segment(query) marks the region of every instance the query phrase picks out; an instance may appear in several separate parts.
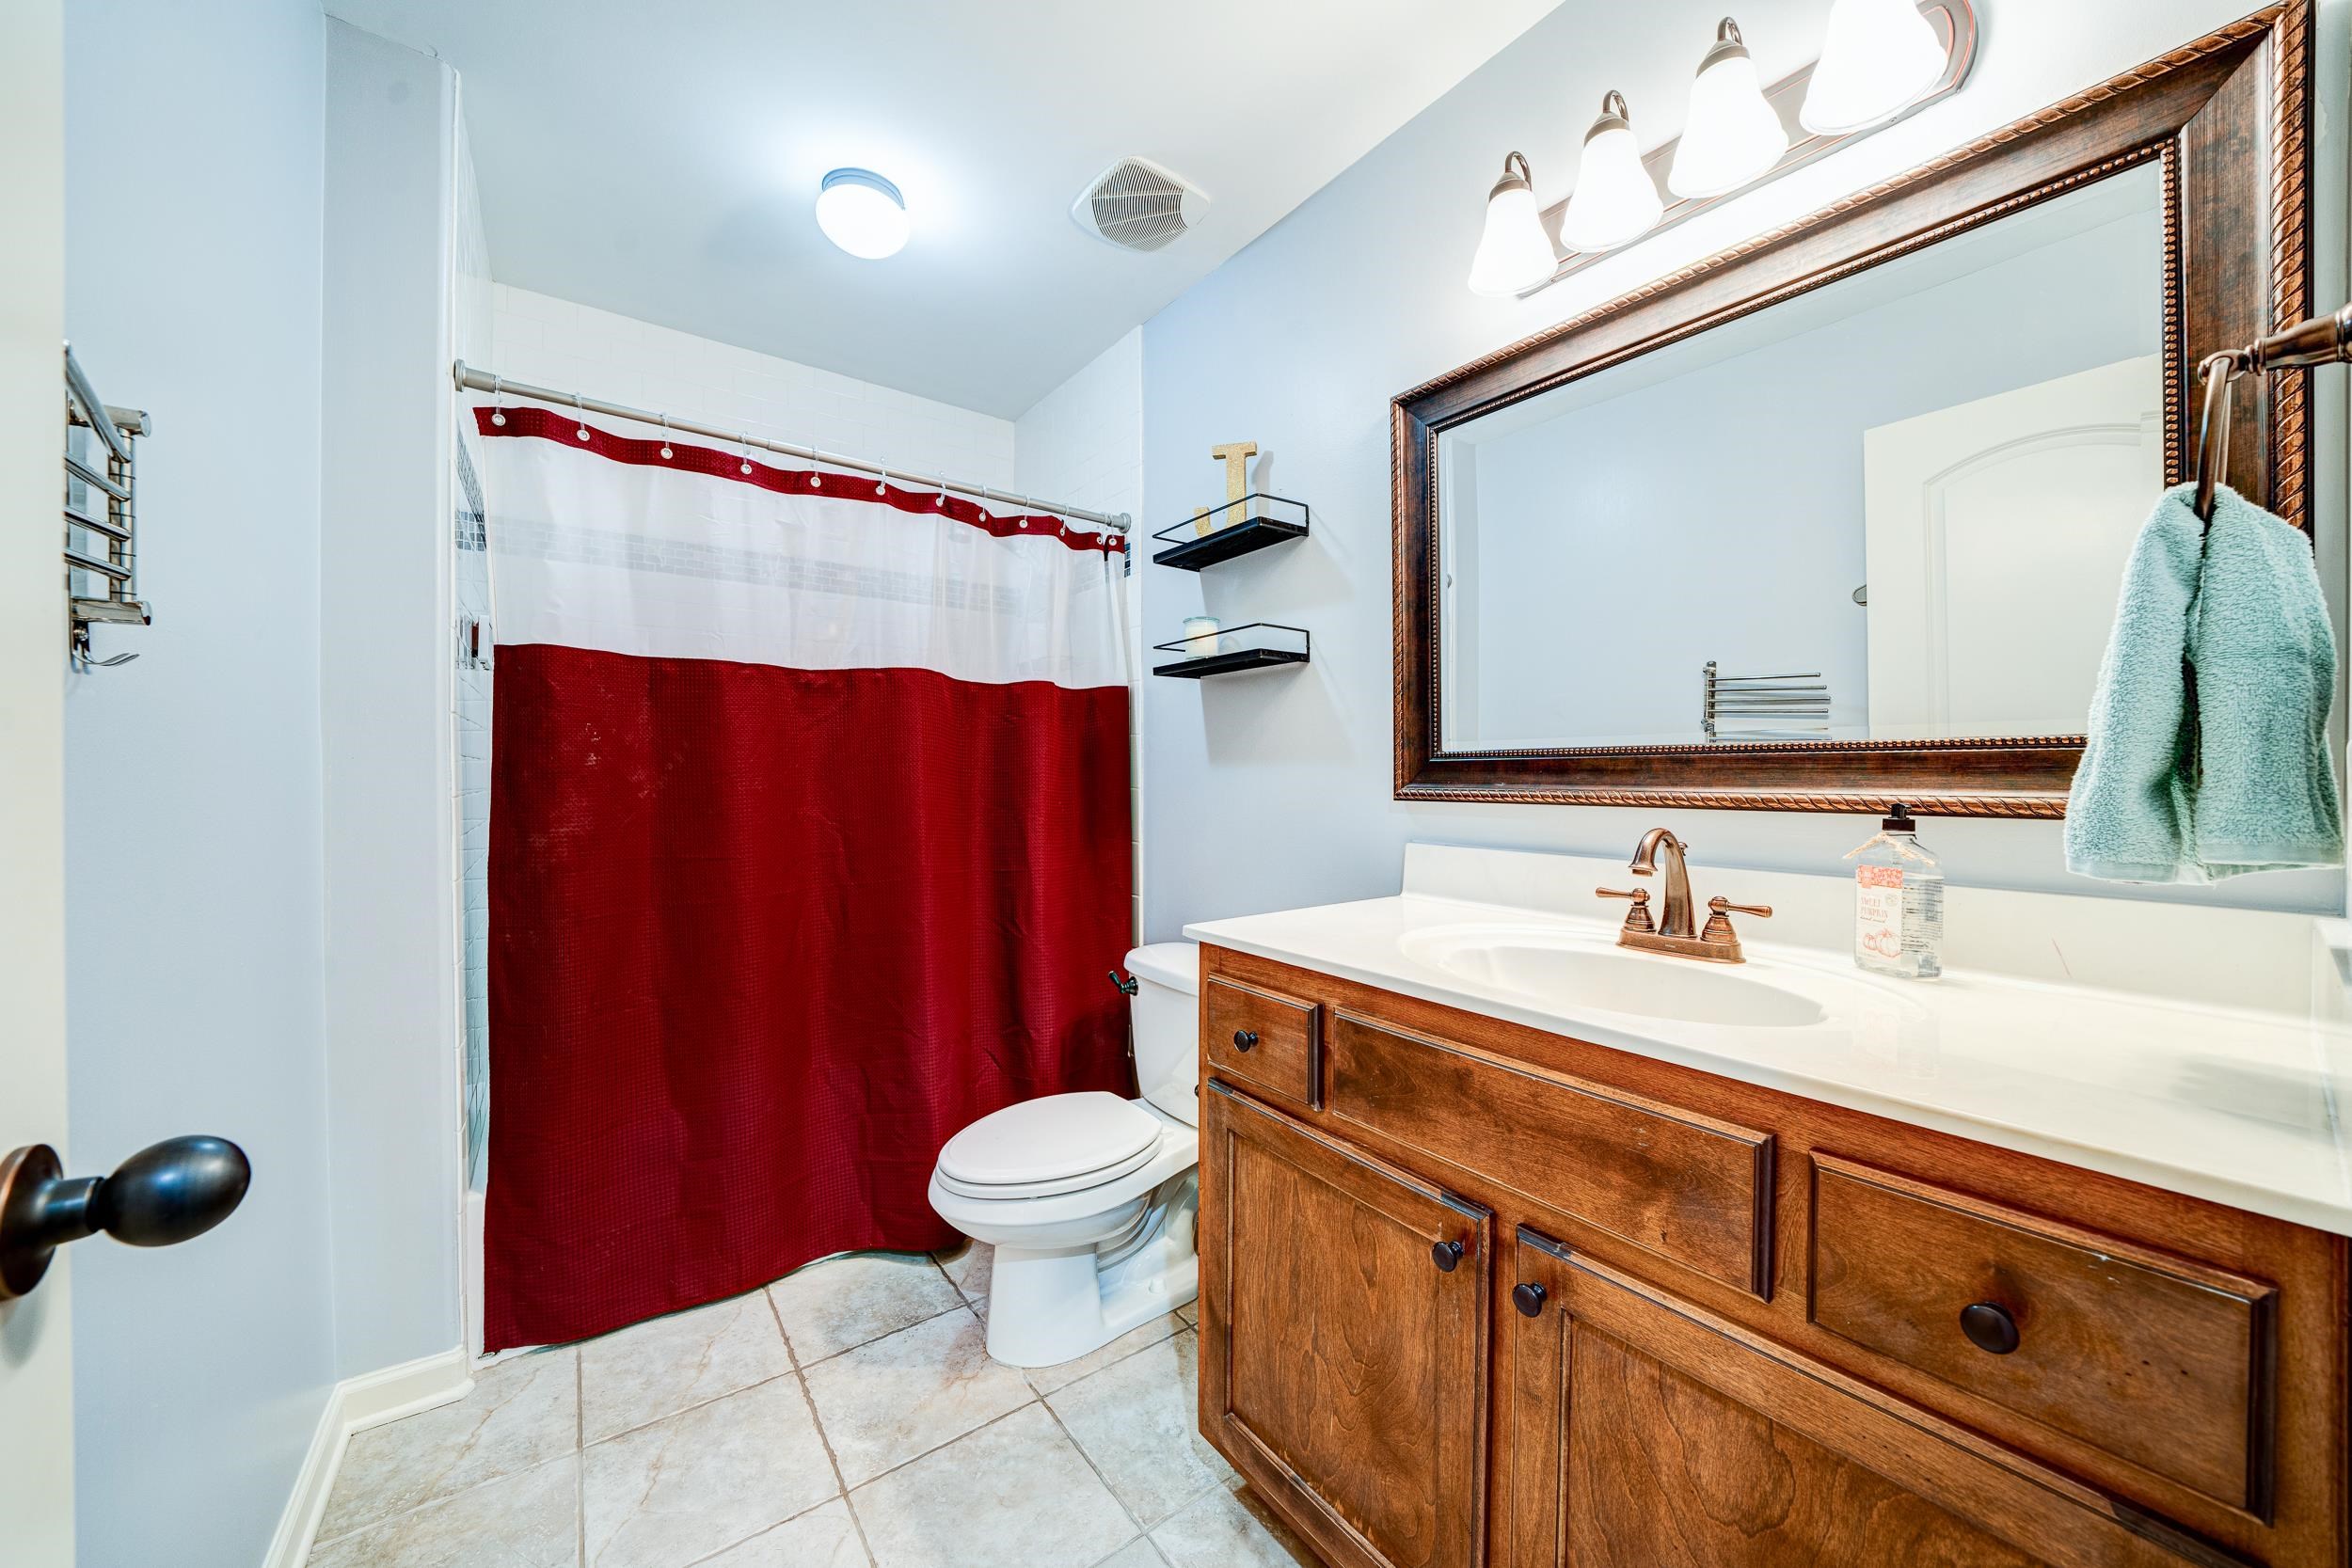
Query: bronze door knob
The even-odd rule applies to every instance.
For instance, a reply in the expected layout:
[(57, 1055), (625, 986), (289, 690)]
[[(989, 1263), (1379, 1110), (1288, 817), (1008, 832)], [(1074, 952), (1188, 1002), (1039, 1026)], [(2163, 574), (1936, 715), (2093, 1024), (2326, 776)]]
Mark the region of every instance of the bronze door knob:
[(128, 1158), (111, 1176), (65, 1179), (57, 1153), (48, 1145), (25, 1146), (0, 1159), (0, 1301), (27, 1293), (42, 1279), (56, 1247), (102, 1231), (132, 1246), (164, 1246), (189, 1240), (215, 1227), (238, 1208), (250, 1184), (252, 1167), (241, 1148), (216, 1136), (192, 1135), (165, 1140)]

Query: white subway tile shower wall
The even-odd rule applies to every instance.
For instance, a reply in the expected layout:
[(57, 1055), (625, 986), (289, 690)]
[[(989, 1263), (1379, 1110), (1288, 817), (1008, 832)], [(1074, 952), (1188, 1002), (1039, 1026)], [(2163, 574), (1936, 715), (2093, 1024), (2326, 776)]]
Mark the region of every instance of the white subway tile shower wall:
[(1021, 416), (1016, 425), (1016, 489), (1070, 505), (1112, 515), (1127, 513), (1134, 521), (1125, 607), (1131, 692), (1131, 822), (1136, 849), (1134, 879), (1136, 932), (1142, 927), (1141, 791), (1143, 769), (1139, 749), (1144, 685), (1144, 638), (1140, 611), (1142, 574), (1150, 568), (1142, 494), (1141, 429), (1142, 329), (1136, 327)]

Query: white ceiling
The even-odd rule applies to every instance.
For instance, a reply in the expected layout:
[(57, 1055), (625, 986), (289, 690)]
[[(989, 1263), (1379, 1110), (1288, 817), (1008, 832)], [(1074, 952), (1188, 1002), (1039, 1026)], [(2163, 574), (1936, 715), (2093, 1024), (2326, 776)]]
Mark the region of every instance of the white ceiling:
[[(1559, 0), (1199, 0), (1153, 5), (1079, 0), (326, 0), (332, 15), (450, 61), (459, 71), (497, 279), (993, 414), (1012, 417), (1235, 252), (1550, 10)], [(1066, 209), (1089, 180), (1124, 154), (1146, 155), (1199, 184), (1214, 201), (1201, 227), (1155, 255), (1116, 250), (1076, 229)], [(840, 165), (875, 168), (906, 193), (914, 238), (896, 258), (861, 262), (825, 242), (811, 214), (819, 177)]]

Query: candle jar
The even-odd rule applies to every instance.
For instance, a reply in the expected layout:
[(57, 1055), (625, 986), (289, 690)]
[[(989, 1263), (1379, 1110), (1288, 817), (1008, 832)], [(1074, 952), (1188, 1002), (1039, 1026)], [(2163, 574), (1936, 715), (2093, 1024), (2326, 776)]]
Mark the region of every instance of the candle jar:
[(1182, 623), (1185, 641), (1184, 652), (1185, 657), (1204, 657), (1218, 652), (1220, 623), (1216, 618), (1205, 616), (1188, 617)]

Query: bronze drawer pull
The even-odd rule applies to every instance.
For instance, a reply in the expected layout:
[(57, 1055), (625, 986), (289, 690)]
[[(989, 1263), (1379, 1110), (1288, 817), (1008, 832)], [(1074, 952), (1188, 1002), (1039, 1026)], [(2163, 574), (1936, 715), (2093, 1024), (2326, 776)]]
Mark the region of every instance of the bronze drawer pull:
[(1441, 1272), (1453, 1273), (1467, 1251), (1465, 1245), (1461, 1241), (1447, 1240), (1436, 1243), (1432, 1248), (1433, 1261)]
[(1237, 1050), (1247, 1053), (1259, 1044), (1259, 1036), (1255, 1030), (1236, 1029), (1232, 1036), (1232, 1042)]
[(1964, 1307), (1959, 1315), (1963, 1335), (1978, 1348), (1991, 1354), (2005, 1355), (2017, 1351), (2021, 1342), (2021, 1336), (2013, 1316), (2002, 1307), (1988, 1303), (1977, 1303)]
[(1522, 1316), (1532, 1319), (1538, 1317), (1548, 1297), (1546, 1286), (1533, 1282), (1522, 1282), (1514, 1287), (1512, 1297), (1514, 1306)]

